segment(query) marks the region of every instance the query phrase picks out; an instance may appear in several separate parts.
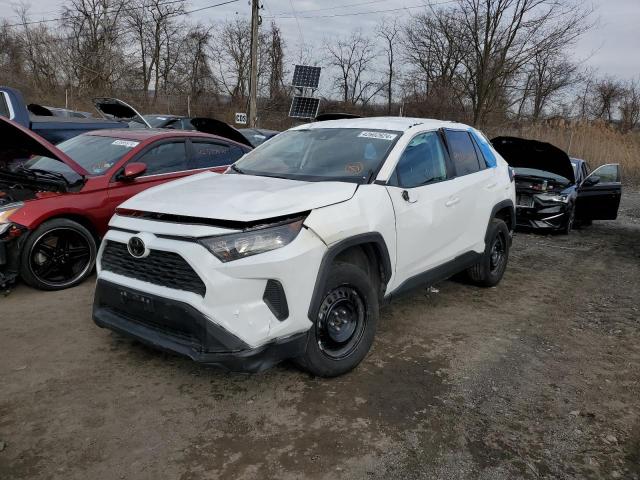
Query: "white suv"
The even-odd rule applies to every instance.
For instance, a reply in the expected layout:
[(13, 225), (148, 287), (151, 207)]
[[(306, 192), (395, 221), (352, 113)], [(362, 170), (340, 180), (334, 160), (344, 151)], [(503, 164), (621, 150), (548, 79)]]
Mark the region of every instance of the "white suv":
[(276, 136), (238, 161), (226, 174), (203, 173), (144, 191), (120, 206), (99, 251), (98, 277), (93, 316), (96, 323), (166, 350), (234, 370), (258, 371), (290, 357), (311, 373), (322, 376), (335, 376), (351, 370), (364, 358), (372, 345), (380, 305), (413, 287), (429, 285), (465, 270), (472, 281), (480, 286), (496, 286), (505, 272), (515, 219), (515, 189), (509, 167), (480, 132), (461, 123), (405, 118), (367, 118), (320, 122), (296, 127)]

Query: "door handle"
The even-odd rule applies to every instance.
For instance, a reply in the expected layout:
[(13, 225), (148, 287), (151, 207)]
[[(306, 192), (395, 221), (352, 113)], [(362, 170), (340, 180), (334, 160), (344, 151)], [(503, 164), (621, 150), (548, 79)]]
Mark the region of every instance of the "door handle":
[(460, 198), (458, 197), (454, 197), (456, 198), (452, 198), (446, 202), (445, 201), (445, 206), (447, 207), (451, 207), (455, 205), (460, 202)]
[(401, 194), (401, 195), (403, 199), (404, 200), (409, 203), (415, 203), (417, 200), (417, 198), (411, 198), (408, 191), (407, 190), (403, 190)]

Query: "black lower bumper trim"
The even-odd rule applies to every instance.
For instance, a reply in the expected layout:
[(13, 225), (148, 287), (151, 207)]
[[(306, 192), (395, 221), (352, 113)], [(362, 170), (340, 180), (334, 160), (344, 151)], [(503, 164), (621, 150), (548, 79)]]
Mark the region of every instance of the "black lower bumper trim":
[(223, 328), (216, 324), (190, 305), (114, 284), (103, 280), (99, 280), (96, 289), (93, 311), (94, 322), (100, 327), (107, 328), (138, 340), (155, 348), (189, 357), (196, 362), (223, 367), (232, 371), (255, 372), (262, 371), (288, 358), (294, 358), (303, 354), (306, 347), (307, 332), (274, 341), (257, 348), (252, 348)]

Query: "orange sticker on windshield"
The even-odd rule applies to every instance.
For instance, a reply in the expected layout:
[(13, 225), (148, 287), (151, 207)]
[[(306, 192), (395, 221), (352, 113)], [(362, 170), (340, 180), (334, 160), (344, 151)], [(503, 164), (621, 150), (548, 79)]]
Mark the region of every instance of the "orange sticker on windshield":
[(359, 162), (355, 163), (347, 164), (345, 167), (346, 172), (354, 175), (359, 174), (363, 171), (364, 167), (364, 166), (362, 162)]

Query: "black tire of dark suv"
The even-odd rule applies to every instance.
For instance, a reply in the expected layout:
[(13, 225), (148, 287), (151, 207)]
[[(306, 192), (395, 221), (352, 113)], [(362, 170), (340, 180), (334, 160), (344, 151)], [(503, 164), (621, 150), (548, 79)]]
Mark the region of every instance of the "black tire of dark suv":
[(502, 278), (506, 269), (508, 261), (510, 242), (509, 230), (505, 222), (501, 219), (493, 218), (490, 223), (487, 231), (485, 251), (478, 262), (467, 270), (467, 274), (469, 278), (474, 284), (484, 287), (492, 287), (498, 284)]
[(338, 262), (333, 265), (324, 288), (322, 300), (316, 314), (314, 325), (310, 328), (305, 354), (294, 361), (311, 374), (322, 377), (334, 377), (345, 373), (356, 367), (366, 356), (373, 342), (379, 313), (379, 304), (377, 292), (368, 274), (356, 265)]

